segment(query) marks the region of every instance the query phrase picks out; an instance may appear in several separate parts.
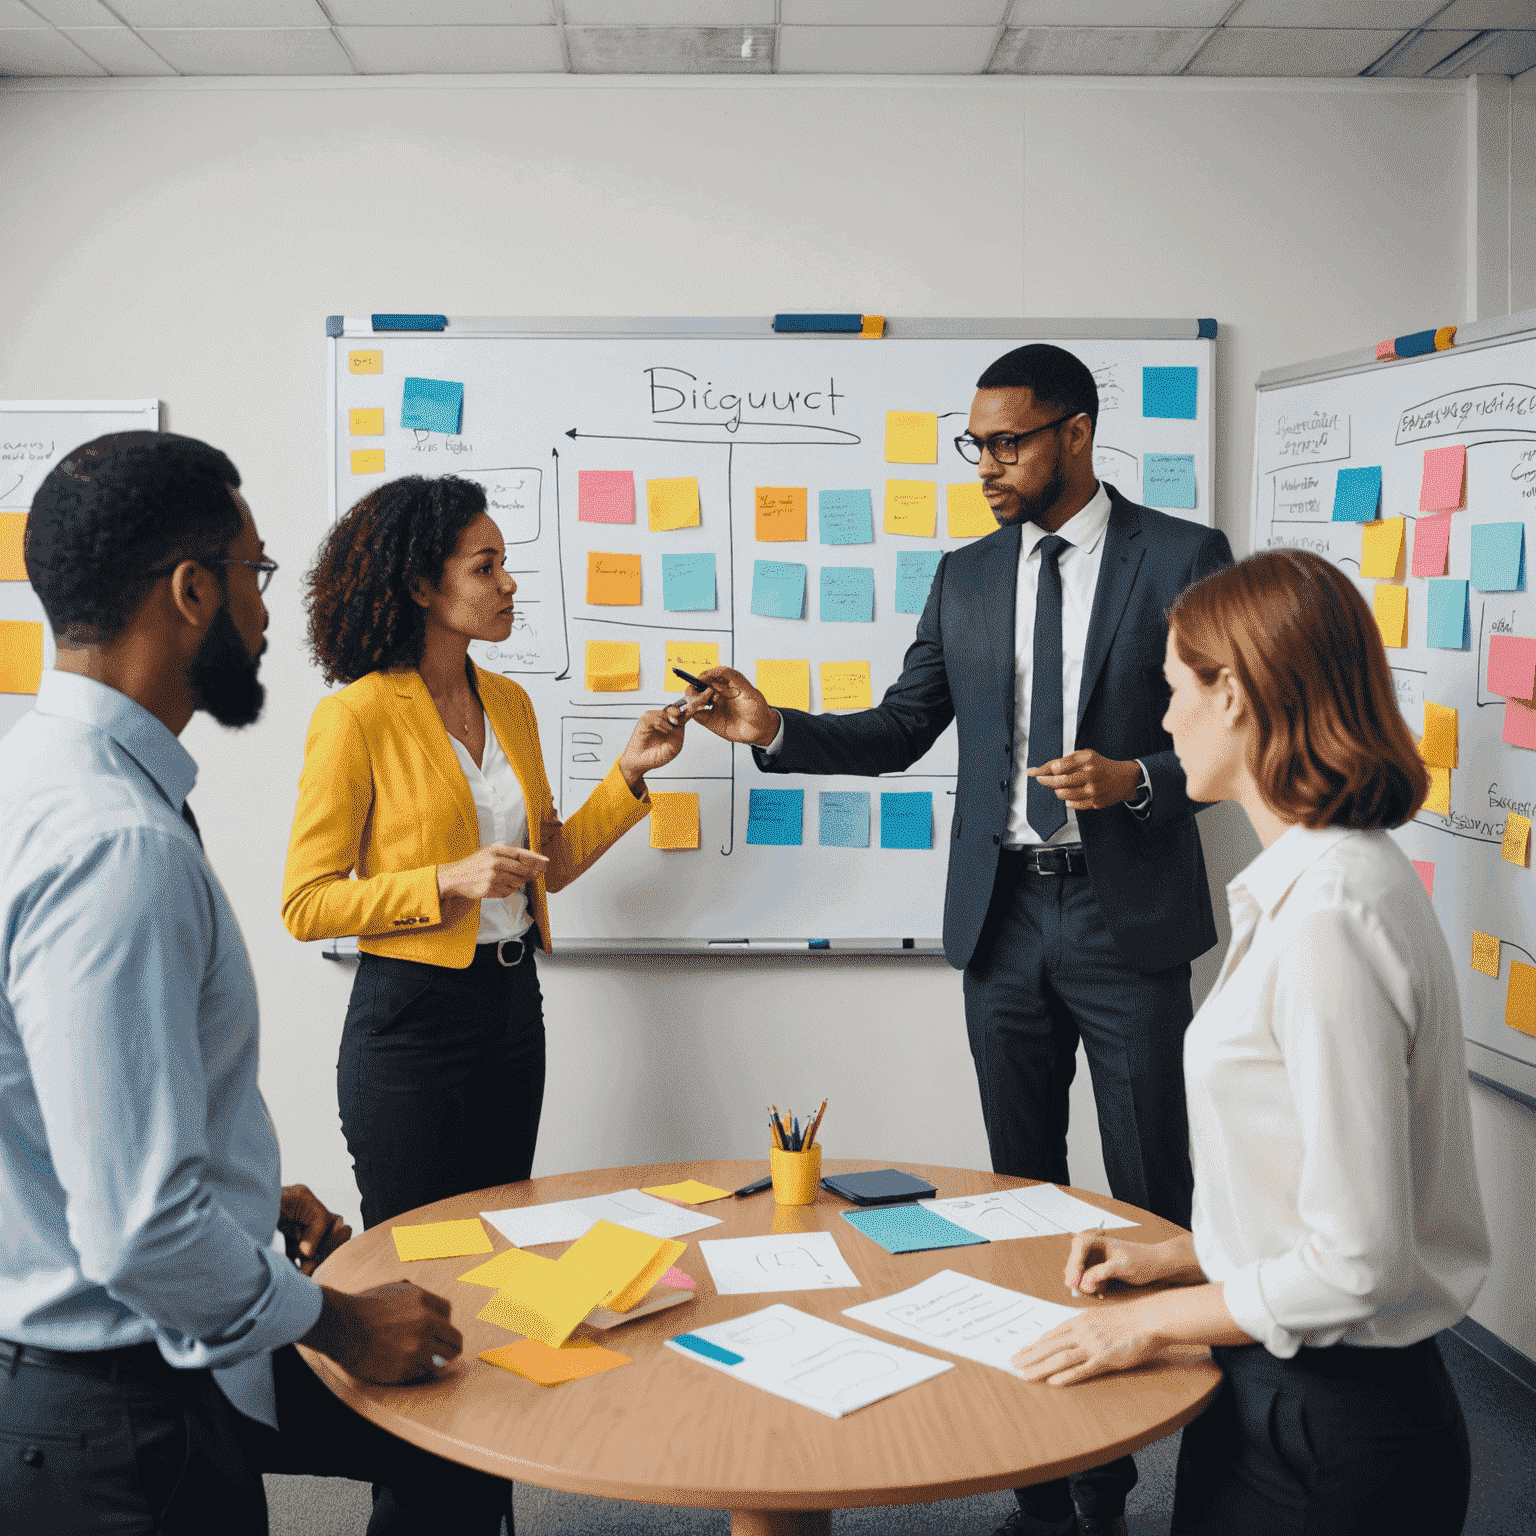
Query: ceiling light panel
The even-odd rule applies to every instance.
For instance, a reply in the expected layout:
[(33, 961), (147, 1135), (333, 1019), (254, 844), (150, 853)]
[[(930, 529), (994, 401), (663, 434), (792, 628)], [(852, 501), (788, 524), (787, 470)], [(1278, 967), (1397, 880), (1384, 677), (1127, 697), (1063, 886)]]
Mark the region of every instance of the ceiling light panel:
[(338, 31), (358, 69), (366, 74), (503, 74), (563, 72), (565, 65), (556, 26), (538, 26), (408, 26), (338, 27)]
[(557, 19), (550, 0), (326, 0), (326, 8), (331, 20), (339, 26), (352, 25), (552, 25)]
[(1536, 9), (1529, 0), (1453, 0), (1447, 10), (1435, 17), (1434, 26), (1445, 29), (1466, 28), (1476, 30), (1499, 29), (1530, 29), (1536, 26)]
[(1353, 77), (1381, 56), (1405, 34), (1398, 30), (1365, 30), (1227, 27), (1215, 33), (1189, 66), (1188, 75), (1238, 77)]
[(1227, 22), (1228, 27), (1292, 27), (1354, 29), (1409, 28), (1421, 25), (1444, 4), (1446, 0), (1244, 0)]
[(173, 76), (177, 72), (132, 30), (122, 26), (61, 29), (62, 33), (111, 75), (117, 77), (140, 77)]
[(1415, 78), (1424, 76), (1436, 65), (1477, 36), (1476, 32), (1463, 30), (1457, 31), (1427, 30), (1409, 34), (1376, 69), (1376, 75), (1383, 78), (1401, 77)]
[(329, 27), (330, 21), (316, 0), (192, 0), (111, 0), (119, 19), (136, 29), (149, 28), (192, 30), (207, 28), (256, 28)]
[(1004, 21), (1009, 0), (780, 0), (780, 21), (784, 24), (811, 25), (976, 25), (996, 27)]
[[(31, 10), (44, 21), (59, 27), (115, 26), (120, 24), (118, 18), (99, 0), (29, 0)], [(35, 18), (30, 24), (37, 25)]]
[(775, 21), (774, 0), (563, 0), (564, 21), (569, 25), (607, 25), (630, 26), (654, 25), (695, 27), (746, 24), (769, 26)]
[(997, 34), (994, 27), (821, 27), (781, 26), (779, 40), (779, 73), (836, 73), (856, 75), (905, 74), (978, 74), (985, 69)]
[(329, 29), (170, 29), (146, 28), (141, 32), (146, 42), (180, 73), (201, 76), (224, 75), (351, 75), (356, 73), (344, 50)]
[(772, 72), (774, 35), (772, 27), (579, 27), (567, 25), (565, 32), (573, 72), (596, 74), (763, 74)]
[(1210, 27), (1220, 24), (1231, 7), (1232, 0), (1014, 0), (1008, 19), (1011, 26), (1043, 25), (1084, 27), (1089, 26), (1153, 27)]
[(54, 29), (43, 27), (0, 29), (0, 76), (28, 77), (81, 76), (99, 77), (107, 72)]
[(1536, 66), (1536, 30), (1507, 30), (1490, 34), (1485, 44), (1479, 46), (1475, 43), (1463, 54), (1459, 54), (1434, 70), (1435, 78), (1465, 78), (1471, 75), (1519, 75)]
[(1164, 76), (1176, 74), (1188, 62), (1209, 32), (1204, 28), (1027, 27), (1007, 30), (989, 67), (992, 73), (1067, 75)]

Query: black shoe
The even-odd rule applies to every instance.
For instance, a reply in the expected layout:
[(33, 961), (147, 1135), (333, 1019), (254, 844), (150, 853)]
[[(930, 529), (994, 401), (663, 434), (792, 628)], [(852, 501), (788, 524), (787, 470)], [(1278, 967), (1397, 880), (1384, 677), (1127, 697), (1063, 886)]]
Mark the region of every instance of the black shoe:
[(1086, 1516), (1080, 1510), (1077, 1515), (1076, 1531), (1082, 1536), (1127, 1536), (1127, 1526), (1124, 1516)]
[(1070, 1515), (1059, 1521), (1042, 1520), (1015, 1509), (995, 1531), (992, 1536), (1076, 1536), (1080, 1529), (1077, 1517)]

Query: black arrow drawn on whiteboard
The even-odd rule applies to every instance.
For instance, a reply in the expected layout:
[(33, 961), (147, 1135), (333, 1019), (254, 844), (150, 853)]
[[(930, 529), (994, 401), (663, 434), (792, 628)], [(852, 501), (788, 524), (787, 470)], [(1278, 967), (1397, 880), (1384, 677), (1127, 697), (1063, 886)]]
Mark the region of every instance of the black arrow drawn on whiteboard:
[[(862, 440), (857, 434), (842, 429), (806, 423), (796, 423), (792, 430), (830, 434), (836, 441), (796, 437), (782, 439), (717, 437), (680, 438), (671, 436), (632, 434), (598, 434), (580, 431), (574, 427), (563, 434), (572, 439), (583, 438), (598, 440), (665, 442), (702, 446), (857, 446)], [(726, 430), (719, 422), (678, 422), (670, 425)], [(783, 423), (742, 421), (741, 426), (759, 428), (783, 428)]]

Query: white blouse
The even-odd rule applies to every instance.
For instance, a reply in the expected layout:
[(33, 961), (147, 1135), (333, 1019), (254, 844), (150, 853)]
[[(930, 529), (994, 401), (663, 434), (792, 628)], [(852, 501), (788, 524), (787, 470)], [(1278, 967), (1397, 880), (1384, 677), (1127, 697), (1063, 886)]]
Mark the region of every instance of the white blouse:
[[(526, 806), (520, 785), (487, 717), (484, 724), (485, 742), (481, 765), (476, 765), (466, 746), (449, 736), (470, 788), (476, 810), (481, 848), (496, 843), (519, 848), (527, 847), (527, 825)], [(481, 901), (477, 945), (521, 937), (532, 924), (525, 888), (519, 887), (510, 897)]]
[(1279, 1358), (1291, 1357), (1301, 1345), (1406, 1346), (1463, 1318), (1487, 1275), (1490, 1248), (1476, 1173), (1456, 976), (1446, 940), (1417, 872), (1388, 833), (1296, 827), (1289, 829), (1228, 886), (1232, 939), (1220, 979), (1187, 1031), (1184, 1058), (1195, 1182), (1192, 1224), (1197, 1257), (1238, 1324)]

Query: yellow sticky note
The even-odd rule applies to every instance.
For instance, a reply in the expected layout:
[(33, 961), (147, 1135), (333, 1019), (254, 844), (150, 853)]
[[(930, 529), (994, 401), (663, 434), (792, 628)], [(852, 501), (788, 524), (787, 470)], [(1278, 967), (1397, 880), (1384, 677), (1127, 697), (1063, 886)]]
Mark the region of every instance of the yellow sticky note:
[(947, 486), (948, 535), (952, 538), (967, 538), (982, 537), (997, 531), (999, 525), (984, 495), (979, 480)]
[(610, 1287), (606, 1282), (573, 1265), (566, 1265), (528, 1252), (509, 1281), (477, 1315), (479, 1319), (524, 1335), (557, 1348), (602, 1299)]
[(807, 534), (807, 489), (799, 487), (757, 487), (755, 491), (755, 533), (757, 541), (766, 542), (805, 541)]
[(514, 1373), (543, 1386), (557, 1385), (631, 1363), (630, 1358), (585, 1339), (572, 1340), (557, 1349), (532, 1339), (524, 1339), (512, 1344), (479, 1353), (480, 1360)]
[(686, 1242), (670, 1239), (664, 1241), (661, 1249), (630, 1283), (605, 1304), (608, 1311), (620, 1313), (628, 1312), (643, 1300), (668, 1272), (686, 1250)]
[(353, 375), (382, 374), (382, 350), (361, 350), (349, 352), (349, 369)]
[(701, 521), (698, 482), (696, 477), (646, 480), (649, 527), (651, 531), (666, 531), (699, 525)]
[(1362, 578), (1392, 579), (1397, 575), (1405, 544), (1405, 518), (1397, 517), (1363, 524), (1360, 574)]
[(353, 409), (349, 411), (349, 427), (350, 435), (383, 435), (385, 428), (383, 407), (369, 409)]
[(668, 1185), (647, 1187), (642, 1192), (661, 1198), (674, 1200), (689, 1204), (702, 1204), (729, 1196), (731, 1192), (691, 1179)]
[(820, 667), (822, 706), (824, 710), (873, 708), (869, 661), (823, 662)]
[(403, 1261), (410, 1261), (456, 1257), (493, 1252), (493, 1246), (478, 1217), (432, 1223), (393, 1226), (391, 1231), (398, 1257)]
[(1405, 586), (1381, 583), (1374, 588), (1374, 614), (1382, 636), (1384, 646), (1388, 648), (1404, 648), (1407, 643), (1407, 624), (1408, 592)]
[(700, 844), (699, 796), (696, 792), (651, 793), (650, 846), (656, 849), (676, 851), (699, 849)]
[(43, 625), (37, 621), (2, 620), (0, 624), (0, 693), (23, 694), (36, 694), (39, 689), (43, 655)]
[(588, 557), (588, 571), (586, 601), (589, 605), (636, 606), (642, 604), (642, 560), (640, 554), (590, 551)]
[(1499, 973), (1500, 955), (1500, 940), (1496, 937), (1474, 930), (1472, 937), (1472, 947), (1471, 964), (1472, 969), (1496, 979)]
[(768, 702), (776, 708), (792, 708), (808, 712), (810, 708), (810, 665), (808, 660), (775, 660), (759, 659), (756, 665), (756, 684)]
[(1458, 709), (1426, 701), (1423, 707), (1423, 732), (1419, 747), (1421, 758), (1429, 765), (1449, 769), (1457, 767), (1458, 745)]
[(611, 641), (587, 641), (586, 646), (585, 666), (587, 691), (596, 692), (636, 691), (639, 687), (640, 649), (638, 642)]
[(510, 1282), (511, 1278), (526, 1256), (524, 1250), (514, 1247), (475, 1267), (459, 1277), (460, 1281), (498, 1290)]
[(27, 516), (25, 512), (0, 513), (0, 581), (24, 581), (28, 579), (23, 555), (24, 539)]
[(1536, 967), (1512, 960), (1507, 992), (1505, 1020), (1506, 1025), (1528, 1035), (1536, 1036)]
[(383, 449), (360, 449), (351, 451), (351, 473), (355, 475), (377, 474), (385, 472), (385, 454)]
[(719, 665), (719, 642), (706, 642), (669, 638), (666, 642), (665, 670), (662, 688), (669, 690), (689, 686), (673, 674), (673, 667), (679, 667), (696, 676), (705, 670)]
[(886, 480), (884, 529), (886, 533), (933, 538), (936, 534), (937, 516), (937, 487), (935, 482), (903, 480)]
[(888, 411), (886, 415), (886, 438), (885, 458), (888, 463), (932, 464), (937, 463), (937, 417), (936, 413)]
[(1531, 819), (1525, 816), (1513, 813), (1507, 813), (1505, 830), (1502, 842), (1502, 857), (1506, 862), (1528, 868), (1530, 847)]
[(1423, 809), (1443, 815), (1450, 815), (1450, 769), (1436, 766), (1429, 766), (1430, 788), (1423, 805)]
[[(557, 1264), (572, 1268), (603, 1283), (605, 1290), (598, 1303), (616, 1311), (625, 1311), (645, 1294), (630, 1294), (638, 1279), (651, 1271), (654, 1265), (668, 1250), (675, 1249), (674, 1258), (681, 1255), (687, 1245), (653, 1236), (601, 1219), (562, 1254)], [(666, 1257), (644, 1289), (648, 1290), (670, 1266), (674, 1259)]]

